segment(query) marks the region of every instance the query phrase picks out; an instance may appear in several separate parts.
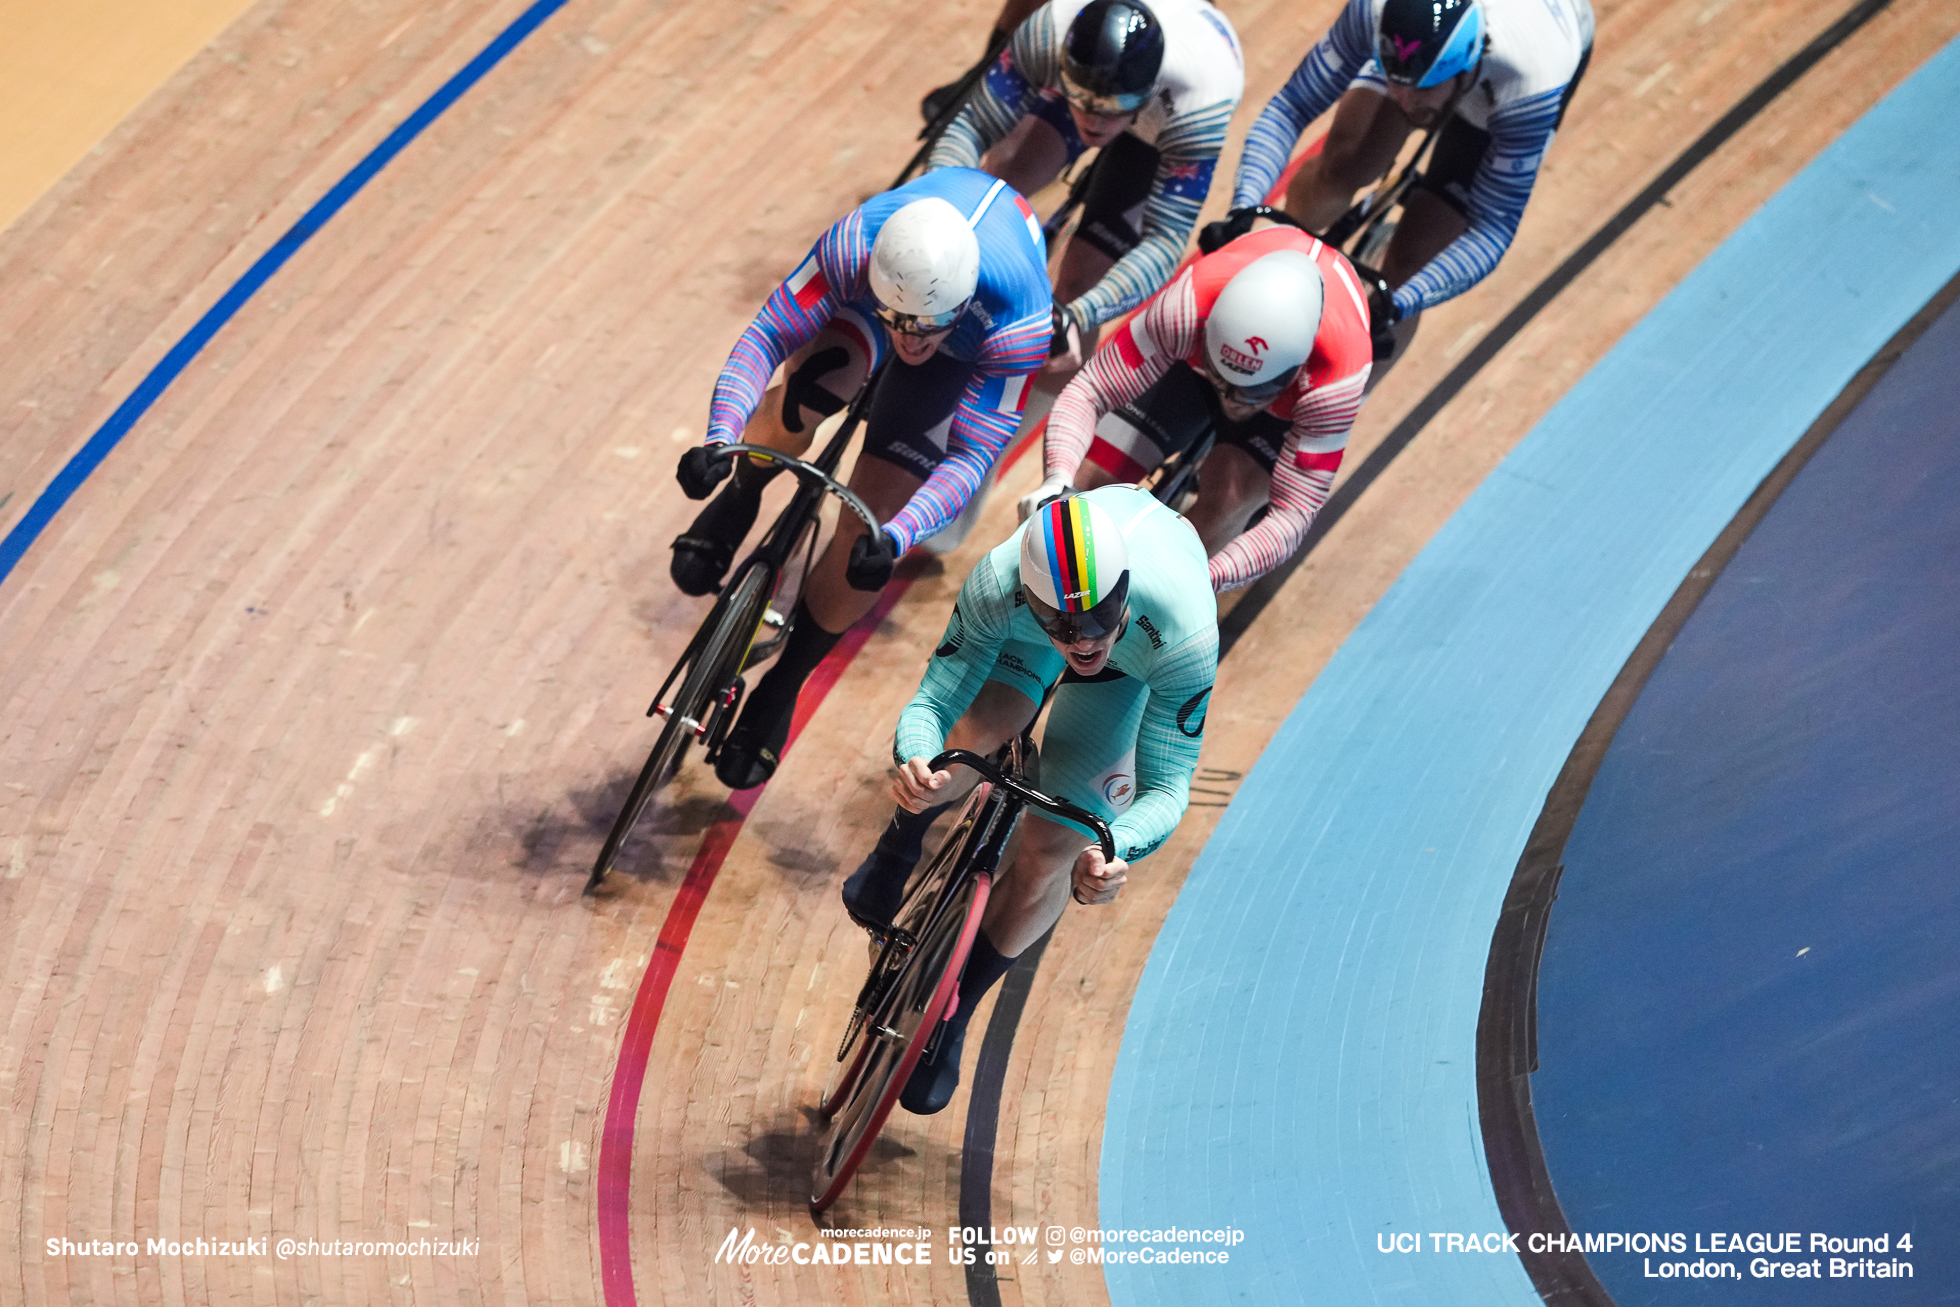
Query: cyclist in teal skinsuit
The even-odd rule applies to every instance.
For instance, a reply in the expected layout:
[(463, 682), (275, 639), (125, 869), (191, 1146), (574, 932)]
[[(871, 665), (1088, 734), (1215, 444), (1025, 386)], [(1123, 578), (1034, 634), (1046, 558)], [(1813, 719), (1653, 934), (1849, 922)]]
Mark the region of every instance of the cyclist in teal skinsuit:
[(928, 760), (949, 747), (989, 754), (1028, 726), (1053, 685), (1053, 704), (1042, 744), (1041, 788), (1102, 816), (1111, 824), (1119, 859), (1109, 864), (1080, 827), (1028, 813), (1015, 861), (996, 883), (960, 983), (957, 1007), (935, 1062), (921, 1062), (899, 1100), (908, 1110), (927, 1114), (944, 1108), (957, 1086), (965, 1025), (983, 995), (1058, 919), (1069, 894), (1090, 905), (1114, 901), (1130, 863), (1154, 850), (1171, 834), (1186, 808), (1217, 664), (1216, 608), (1204, 546), (1185, 520), (1133, 486), (1113, 485), (1051, 502), (979, 563), (967, 579), (917, 694), (901, 714), (895, 743), (897, 812), (875, 849), (844, 886), (845, 901), (860, 918), (890, 921), (933, 818), (977, 782), (970, 769), (931, 772)]

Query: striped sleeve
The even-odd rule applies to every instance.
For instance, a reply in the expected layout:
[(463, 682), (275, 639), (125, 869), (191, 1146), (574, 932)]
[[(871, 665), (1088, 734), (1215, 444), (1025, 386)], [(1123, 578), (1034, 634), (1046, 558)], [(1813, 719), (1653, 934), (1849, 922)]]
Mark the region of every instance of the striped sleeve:
[(1174, 119), (1158, 138), (1159, 161), (1156, 175), (1143, 209), (1139, 244), (1118, 260), (1104, 278), (1068, 307), (1082, 326), (1104, 323), (1133, 308), (1164, 284), (1175, 269), (1208, 194), (1236, 101), (1222, 100)]
[(1350, 0), (1332, 28), (1312, 47), (1284, 86), (1265, 107), (1249, 131), (1235, 183), (1233, 207), (1245, 207), (1261, 203), (1279, 179), (1304, 129), (1333, 105), (1372, 56), (1374, 21), (1371, 0)]
[(1260, 524), (1241, 534), (1210, 559), (1210, 569), (1214, 590), (1222, 592), (1250, 584), (1290, 557), (1300, 546), (1329, 493), (1342, 460), (1348, 436), (1363, 399), (1369, 369), (1365, 364), (1358, 372), (1303, 393), (1295, 405), (1292, 430), (1272, 471), (1271, 507)]
[[(977, 372), (968, 383), (955, 412), (949, 433), (947, 453), (902, 510), (883, 526), (899, 554), (944, 528), (964, 509), (1018, 427), (1032, 371), (1013, 374)], [(1040, 324), (1045, 341), (1046, 321)]]
[(1045, 5), (1023, 22), (953, 122), (948, 125), (928, 158), (928, 170), (952, 166), (979, 168), (985, 151), (1004, 137), (1023, 115), (1030, 97), (1054, 80), (1058, 42), (1051, 8)]
[(718, 378), (711, 401), (706, 443), (713, 445), (739, 440), (778, 366), (824, 327), (839, 304), (847, 302), (860, 292), (870, 248), (864, 238), (861, 210), (854, 210), (828, 230), (793, 273), (771, 295), (756, 318), (742, 334)]
[(1100, 418), (1137, 399), (1191, 348), (1197, 329), (1195, 294), (1188, 270), (1108, 339), (1057, 398), (1044, 437), (1045, 474), (1071, 481), (1090, 450)]
[(1464, 293), (1496, 268), (1515, 235), (1555, 128), (1564, 91), (1562, 86), (1493, 110), (1490, 126), (1490, 144), (1471, 182), (1467, 231), (1435, 257), (1393, 295), (1397, 306), (1404, 317)]

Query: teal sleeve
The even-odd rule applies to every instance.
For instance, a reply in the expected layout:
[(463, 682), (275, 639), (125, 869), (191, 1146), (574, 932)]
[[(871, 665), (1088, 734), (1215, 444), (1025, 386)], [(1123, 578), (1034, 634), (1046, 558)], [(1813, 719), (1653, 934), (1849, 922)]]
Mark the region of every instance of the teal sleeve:
[(1196, 768), (1217, 665), (1217, 634), (1213, 625), (1164, 654), (1150, 678), (1150, 695), (1139, 730), (1137, 746), (1137, 794), (1130, 808), (1111, 825), (1118, 847), (1126, 861), (1136, 861), (1153, 851), (1174, 831), (1188, 804), (1190, 783)]
[(900, 762), (913, 757), (931, 758), (942, 750), (948, 732), (970, 705), (990, 673), (1007, 634), (1013, 611), (1013, 588), (1003, 581), (993, 551), (981, 559), (963, 584), (945, 632), (928, 665), (918, 691), (901, 713), (893, 751)]

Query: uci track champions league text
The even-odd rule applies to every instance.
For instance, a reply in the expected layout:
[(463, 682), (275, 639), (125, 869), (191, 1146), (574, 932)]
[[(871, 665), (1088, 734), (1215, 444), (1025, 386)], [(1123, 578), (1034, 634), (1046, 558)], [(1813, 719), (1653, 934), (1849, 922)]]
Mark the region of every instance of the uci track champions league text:
[(1582, 1253), (1589, 1257), (1638, 1255), (1646, 1279), (1815, 1279), (1824, 1280), (1913, 1279), (1914, 1266), (1899, 1255), (1913, 1252), (1912, 1232), (1845, 1235), (1783, 1231), (1634, 1232), (1568, 1233), (1377, 1233), (1377, 1251), (1384, 1254)]

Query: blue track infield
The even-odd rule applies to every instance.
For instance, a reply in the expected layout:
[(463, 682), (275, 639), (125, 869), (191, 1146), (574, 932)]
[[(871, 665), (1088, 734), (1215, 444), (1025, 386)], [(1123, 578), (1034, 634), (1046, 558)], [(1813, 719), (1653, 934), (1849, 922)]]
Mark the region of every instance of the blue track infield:
[[(1871, 110), (1700, 266), (1551, 411), (1442, 530), (1342, 648), (1275, 737), (1197, 863), (1157, 942), (1134, 1002), (1114, 1077), (1104, 1137), (1100, 1219), (1105, 1229), (1242, 1229), (1227, 1264), (1108, 1264), (1105, 1274), (1114, 1304), (1283, 1303), (1535, 1304), (1539, 1299), (1515, 1255), (1430, 1251), (1429, 1234), (1503, 1231), (1482, 1153), (1475, 1079), (1476, 1029), (1491, 931), (1526, 838), (1573, 743), (1638, 641), (1692, 566), (1767, 473), (1874, 353), (1960, 268), (1960, 137), (1949, 125), (1960, 94), (1960, 44), (1954, 44)], [(1377, 1239), (1420, 1233), (1422, 1253), (1380, 1253)]]
[[(1960, 1004), (1960, 879), (1953, 875), (1960, 810), (1960, 316), (1949, 307), (1828, 438), (1768, 511), (1682, 628), (1613, 738), (1569, 837), (1538, 980), (1538, 1070), (1531, 1082), (1539, 1138), (1564, 1212), (1575, 1230), (1682, 1231), (1685, 1255), (1594, 1254), (1589, 1262), (1620, 1307), (1698, 1305), (1718, 1291), (1666, 1264), (1742, 1276), (1718, 1294), (1737, 1307), (1812, 1307), (1960, 1303), (1960, 1045), (1952, 1019)], [(1748, 1234), (1799, 1231), (1801, 1247), (1762, 1260), (1808, 1264), (1825, 1278), (1757, 1279)], [(1832, 1258), (1868, 1272), (1912, 1266), (1912, 1278), (1830, 1277)], [(1873, 1241), (1871, 1248), (1813, 1247), (1812, 1234)], [(1735, 1233), (1746, 1237), (1736, 1255), (1711, 1255)]]

